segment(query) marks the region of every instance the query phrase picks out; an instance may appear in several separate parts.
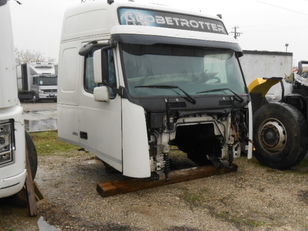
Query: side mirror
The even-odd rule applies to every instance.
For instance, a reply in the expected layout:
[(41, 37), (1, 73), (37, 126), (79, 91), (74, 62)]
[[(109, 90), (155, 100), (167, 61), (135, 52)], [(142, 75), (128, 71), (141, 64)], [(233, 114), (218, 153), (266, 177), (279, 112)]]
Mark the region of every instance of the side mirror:
[(104, 47), (103, 49), (97, 50), (93, 53), (93, 57), (94, 73), (94, 82), (97, 83), (106, 83), (108, 79), (108, 72), (109, 74), (108, 65), (108, 54), (107, 52), (110, 47)]
[(307, 65), (308, 63), (308, 61), (299, 61), (298, 64), (298, 71), (299, 69), (298, 74), (300, 74), (301, 75), (304, 71), (304, 65)]
[(94, 92), (93, 92), (95, 100), (98, 101), (105, 102), (109, 102), (109, 93), (108, 88), (109, 87), (105, 86), (94, 87)]

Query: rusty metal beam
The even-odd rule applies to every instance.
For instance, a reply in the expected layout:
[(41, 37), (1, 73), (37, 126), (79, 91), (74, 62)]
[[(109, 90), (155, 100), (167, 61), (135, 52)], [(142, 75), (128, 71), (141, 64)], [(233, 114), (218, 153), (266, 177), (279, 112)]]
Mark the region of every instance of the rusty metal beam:
[(112, 195), (121, 194), (138, 191), (151, 188), (188, 181), (200, 178), (223, 174), (232, 172), (237, 171), (237, 165), (233, 165), (230, 167), (219, 168), (212, 166), (204, 166), (186, 169), (178, 170), (169, 173), (169, 180), (163, 179), (158, 180), (142, 179), (130, 179), (126, 180), (105, 182), (97, 184), (97, 192), (103, 197), (114, 196)]

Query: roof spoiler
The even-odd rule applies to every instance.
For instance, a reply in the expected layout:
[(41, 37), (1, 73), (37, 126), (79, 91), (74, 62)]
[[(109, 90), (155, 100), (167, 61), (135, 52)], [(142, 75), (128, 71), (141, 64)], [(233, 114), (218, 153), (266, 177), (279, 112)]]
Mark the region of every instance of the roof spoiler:
[(209, 47), (214, 48), (227, 49), (235, 51), (237, 53), (238, 57), (242, 57), (243, 53), (240, 47), (237, 43), (232, 42), (216, 41), (204, 40), (196, 39), (182, 38), (162, 36), (153, 35), (139, 34), (112, 34), (112, 38), (113, 40), (121, 42), (131, 44), (136, 44), (147, 45), (160, 44), (181, 45), (186, 46)]

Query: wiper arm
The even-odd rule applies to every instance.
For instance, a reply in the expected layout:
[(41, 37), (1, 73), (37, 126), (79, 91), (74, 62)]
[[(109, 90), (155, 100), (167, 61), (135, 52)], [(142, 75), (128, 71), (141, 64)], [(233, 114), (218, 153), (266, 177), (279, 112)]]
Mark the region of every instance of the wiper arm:
[(198, 93), (204, 93), (215, 92), (224, 91), (228, 91), (232, 92), (235, 97), (236, 100), (241, 103), (245, 100), (239, 95), (235, 92), (229, 88), (217, 88), (219, 89), (215, 89), (203, 91), (197, 92)]
[[(155, 88), (166, 89), (170, 89), (174, 91), (175, 93), (189, 102), (193, 104), (197, 103), (196, 102), (196, 100), (184, 90), (178, 86), (172, 85), (137, 85), (139, 86), (135, 86), (135, 88)], [(175, 90), (173, 89), (177, 89), (181, 91), (186, 97), (185, 97), (181, 95)]]

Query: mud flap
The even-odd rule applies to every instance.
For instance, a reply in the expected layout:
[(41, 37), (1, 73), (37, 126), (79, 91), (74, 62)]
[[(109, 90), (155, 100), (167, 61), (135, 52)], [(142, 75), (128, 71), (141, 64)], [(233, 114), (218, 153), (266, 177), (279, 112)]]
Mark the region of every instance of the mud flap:
[(272, 86), (273, 86), (280, 82), (283, 79), (280, 77), (273, 77), (271, 78), (259, 78), (255, 79), (251, 84), (250, 82), (249, 86), (248, 86), (251, 97), (252, 103), (252, 108), (253, 112), (254, 112), (263, 105), (267, 103), (268, 103), (265, 97), (268, 92)]

